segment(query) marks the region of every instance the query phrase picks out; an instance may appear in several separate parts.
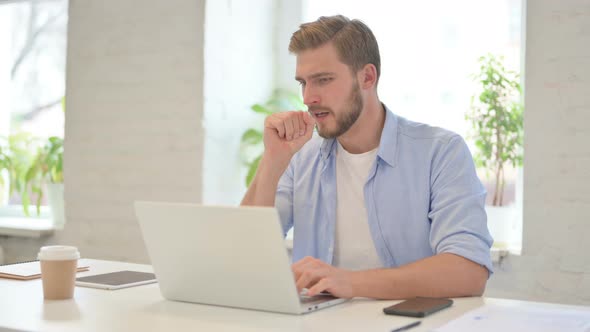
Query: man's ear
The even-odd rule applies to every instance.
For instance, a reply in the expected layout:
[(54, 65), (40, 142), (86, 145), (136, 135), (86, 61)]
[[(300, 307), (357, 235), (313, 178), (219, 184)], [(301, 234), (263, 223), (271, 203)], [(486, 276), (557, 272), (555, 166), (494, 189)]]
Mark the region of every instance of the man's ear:
[(358, 73), (358, 81), (360, 85), (361, 89), (368, 89), (376, 86), (377, 80), (377, 74), (376, 67), (372, 64), (366, 64)]

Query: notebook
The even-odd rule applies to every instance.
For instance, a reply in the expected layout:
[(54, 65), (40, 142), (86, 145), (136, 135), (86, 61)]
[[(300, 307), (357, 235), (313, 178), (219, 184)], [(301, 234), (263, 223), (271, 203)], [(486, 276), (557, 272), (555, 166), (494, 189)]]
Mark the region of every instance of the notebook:
[[(40, 264), (38, 260), (33, 261), (21, 262), (10, 264), (0, 265), (0, 278), (4, 278), (22, 280), (29, 280), (39, 278), (41, 277), (41, 269)], [(78, 260), (77, 272), (87, 271), (89, 268), (89, 264), (84, 259)]]

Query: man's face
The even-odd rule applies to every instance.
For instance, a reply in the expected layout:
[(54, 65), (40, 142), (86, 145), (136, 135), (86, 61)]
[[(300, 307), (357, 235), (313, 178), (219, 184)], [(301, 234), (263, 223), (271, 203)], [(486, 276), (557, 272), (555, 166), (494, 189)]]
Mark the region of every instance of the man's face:
[(363, 106), (363, 100), (360, 88), (356, 76), (352, 74), (348, 66), (340, 61), (333, 45), (329, 43), (316, 49), (303, 51), (297, 55), (296, 79), (301, 83), (304, 103), (308, 106), (308, 110), (316, 121), (319, 135), (325, 138), (335, 138), (347, 132), (354, 124), (362, 112)]

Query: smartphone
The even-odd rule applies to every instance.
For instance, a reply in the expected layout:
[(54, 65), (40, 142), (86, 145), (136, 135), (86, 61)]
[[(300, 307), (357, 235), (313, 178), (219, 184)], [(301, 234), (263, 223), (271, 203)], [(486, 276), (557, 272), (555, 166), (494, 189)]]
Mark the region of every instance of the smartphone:
[(397, 304), (384, 308), (383, 310), (385, 314), (415, 317), (423, 317), (453, 305), (453, 300), (445, 298), (433, 298), (417, 297), (415, 298), (406, 300)]

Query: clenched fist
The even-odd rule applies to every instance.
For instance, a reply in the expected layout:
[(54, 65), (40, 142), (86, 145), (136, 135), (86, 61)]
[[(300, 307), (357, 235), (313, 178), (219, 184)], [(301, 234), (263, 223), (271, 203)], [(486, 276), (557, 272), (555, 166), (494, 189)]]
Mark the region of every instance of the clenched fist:
[(315, 121), (309, 113), (302, 111), (290, 111), (272, 114), (265, 119), (264, 138), (265, 154), (274, 162), (281, 164), (288, 164), (291, 158), (296, 152), (300, 150), (303, 145), (311, 139), (313, 132)]

